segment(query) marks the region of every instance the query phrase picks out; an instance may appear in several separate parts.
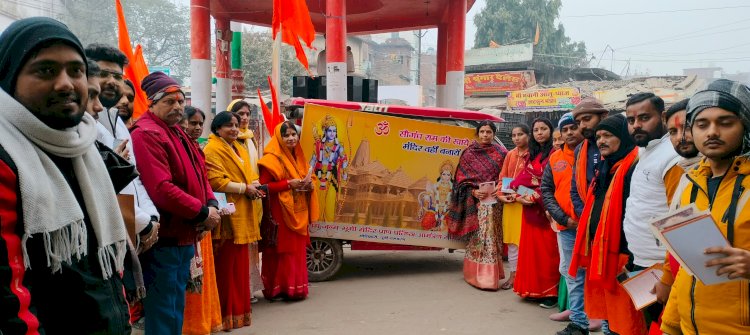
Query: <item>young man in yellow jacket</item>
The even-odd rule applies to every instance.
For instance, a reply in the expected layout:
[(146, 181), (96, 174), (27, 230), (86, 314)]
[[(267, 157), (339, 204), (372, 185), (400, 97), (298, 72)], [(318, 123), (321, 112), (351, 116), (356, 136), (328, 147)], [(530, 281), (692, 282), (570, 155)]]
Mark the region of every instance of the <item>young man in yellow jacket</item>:
[(678, 272), (665, 310), (661, 329), (668, 335), (689, 334), (716, 334), (729, 335), (750, 334), (750, 252), (750, 206), (746, 205), (750, 192), (750, 160), (750, 88), (739, 83), (727, 80), (717, 80), (691, 98), (687, 107), (687, 117), (691, 126), (695, 144), (705, 158), (696, 169), (689, 171), (685, 176), (690, 182), (679, 198), (681, 207), (693, 203), (701, 210), (710, 209), (713, 217), (730, 243), (732, 247), (714, 247), (706, 250), (706, 254), (715, 254), (717, 258), (708, 262), (707, 266), (715, 268), (718, 274), (737, 280), (706, 286), (682, 269)]

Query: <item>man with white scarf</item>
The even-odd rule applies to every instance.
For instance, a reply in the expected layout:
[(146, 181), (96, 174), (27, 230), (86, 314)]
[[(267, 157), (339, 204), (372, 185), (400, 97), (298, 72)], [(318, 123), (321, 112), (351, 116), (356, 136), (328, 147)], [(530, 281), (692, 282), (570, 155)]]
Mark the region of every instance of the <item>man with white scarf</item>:
[(121, 274), (126, 253), (127, 235), (115, 194), (115, 190), (102, 157), (94, 144), (96, 139), (95, 120), (85, 113), (87, 95), (86, 59), (80, 42), (65, 25), (52, 19), (36, 17), (15, 21), (0, 36), (0, 161), (0, 255), (0, 302), (0, 333), (10, 334), (31, 333), (67, 333), (73, 326), (79, 334), (105, 333), (110, 334), (130, 334), (128, 309), (123, 292)]
[[(125, 157), (131, 164), (136, 165), (136, 157), (132, 147), (132, 141), (130, 133), (122, 120), (118, 115), (119, 110), (116, 106), (122, 97), (122, 88), (125, 84), (123, 80), (123, 70), (127, 63), (127, 58), (121, 51), (111, 46), (103, 44), (89, 44), (85, 50), (86, 56), (91, 60), (95, 61), (100, 68), (99, 83), (101, 92), (99, 96), (105, 109), (99, 114), (97, 128), (98, 134), (97, 139), (111, 149), (116, 150), (118, 146), (125, 144)], [(144, 187), (139, 176), (119, 193), (133, 195), (135, 200), (134, 206), (137, 241), (132, 241), (138, 248), (139, 254), (151, 247), (158, 237), (159, 219), (160, 215)]]

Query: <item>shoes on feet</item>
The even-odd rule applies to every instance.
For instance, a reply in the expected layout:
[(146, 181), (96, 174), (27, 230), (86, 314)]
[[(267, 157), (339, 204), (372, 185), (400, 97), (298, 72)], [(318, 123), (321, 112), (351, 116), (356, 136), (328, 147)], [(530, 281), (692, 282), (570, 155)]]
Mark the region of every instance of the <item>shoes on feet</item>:
[(259, 299), (256, 297), (252, 296), (250, 300), (251, 304), (255, 304), (259, 302)]
[(590, 319), (589, 322), (589, 331), (594, 332), (601, 330), (602, 326), (602, 320), (596, 319)]
[(141, 317), (141, 318), (134, 322), (132, 326), (132, 328), (139, 330), (145, 330), (145, 317)]
[(566, 328), (561, 331), (557, 332), (556, 335), (588, 335), (590, 331), (573, 323), (569, 323), (566, 327)]
[(571, 310), (566, 310), (565, 311), (558, 313), (553, 314), (549, 316), (549, 319), (553, 321), (563, 322), (566, 321), (570, 321)]
[(553, 298), (544, 298), (539, 305), (539, 306), (543, 308), (548, 309), (554, 308), (558, 306), (557, 299), (558, 301), (557, 297)]

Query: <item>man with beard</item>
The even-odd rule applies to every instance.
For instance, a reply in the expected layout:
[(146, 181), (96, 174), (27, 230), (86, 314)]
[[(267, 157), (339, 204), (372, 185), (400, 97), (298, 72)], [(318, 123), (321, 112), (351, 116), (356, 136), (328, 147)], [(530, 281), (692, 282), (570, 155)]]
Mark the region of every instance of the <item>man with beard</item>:
[[(106, 146), (120, 153), (132, 164), (137, 166), (136, 156), (134, 155), (130, 132), (118, 115), (119, 110), (116, 106), (123, 100), (128, 101), (127, 97), (121, 93), (122, 87), (126, 86), (122, 79), (123, 68), (127, 63), (127, 59), (121, 51), (111, 46), (102, 44), (91, 44), (86, 49), (86, 55), (100, 66), (99, 82), (101, 87), (100, 98), (105, 109), (99, 116), (97, 128), (98, 132), (98, 140)], [(146, 250), (156, 239), (160, 216), (157, 210), (144, 187), (139, 176), (122, 193), (127, 194), (133, 194), (136, 201), (135, 206), (136, 231), (141, 243), (136, 245), (141, 253)]]
[(634, 167), (638, 159), (638, 150), (628, 133), (627, 122), (622, 115), (618, 114), (602, 120), (596, 128), (596, 142), (602, 158), (597, 167), (597, 173), (586, 197), (586, 205), (581, 217), (569, 271), (569, 275), (577, 278), (579, 268), (586, 267), (586, 277), (584, 287), (584, 305), (586, 314), (591, 318), (600, 318), (608, 321), (603, 328), (604, 334), (643, 335), (646, 328), (642, 315), (634, 307), (629, 296), (617, 280), (618, 275), (624, 271), (629, 258), (628, 242), (625, 238), (623, 228), (623, 217), (627, 209), (631, 188), (631, 181), (634, 176)]
[(576, 162), (573, 171), (572, 183), (570, 193), (576, 216), (580, 216), (583, 210), (585, 204), (583, 200), (588, 192), (588, 187), (595, 174), (595, 169), (600, 160), (600, 154), (596, 144), (595, 134), (597, 125), (606, 117), (609, 111), (595, 98), (584, 98), (572, 111), (573, 117), (584, 139), (575, 151)]
[(664, 103), (662, 99), (652, 93), (639, 93), (630, 97), (626, 103), (626, 115), (630, 134), (636, 145), (642, 148), (640, 154), (639, 161), (635, 169), (624, 221), (624, 228), (628, 242), (634, 257), (633, 261), (635, 270), (641, 270), (663, 261), (666, 249), (653, 235), (649, 227), (651, 220), (656, 217), (662, 215), (668, 211), (666, 191), (664, 183), (664, 178), (669, 169), (677, 163), (680, 159), (672, 144), (664, 126), (662, 115), (664, 108)]
[(185, 97), (178, 83), (162, 72), (154, 72), (145, 77), (141, 86), (148, 96), (149, 108), (134, 126), (132, 135), (135, 153), (138, 157), (137, 165), (145, 188), (162, 216), (159, 243), (142, 255), (144, 278), (148, 294), (144, 300), (145, 324), (145, 334), (181, 334), (185, 303), (185, 292), (190, 275), (191, 261), (195, 253), (193, 245), (203, 236), (202, 232), (212, 230), (220, 221), (217, 201), (208, 180), (205, 166), (200, 164), (202, 152), (197, 146), (189, 145), (191, 140), (179, 126), (184, 111)]
[(705, 156), (696, 168), (687, 172), (689, 183), (676, 200), (680, 206), (695, 205), (699, 211), (707, 210), (730, 245), (726, 247), (711, 247), (704, 251), (710, 259), (705, 265), (719, 276), (734, 280), (706, 286), (682, 268), (677, 273), (671, 293), (664, 312), (661, 328), (665, 334), (716, 334), (731, 335), (750, 334), (750, 311), (748, 299), (748, 281), (750, 277), (750, 207), (746, 204), (750, 193), (750, 161), (750, 90), (746, 85), (725, 79), (718, 79), (691, 97), (687, 107), (687, 117), (697, 149)]
[(124, 83), (121, 87), (122, 96), (116, 106), (118, 110), (118, 115), (128, 129), (131, 127), (134, 120), (132, 119), (134, 104), (135, 95), (135, 91), (133, 83), (128, 79), (124, 79)]
[(547, 211), (554, 221), (552, 224), (558, 224), (562, 226), (558, 234), (558, 245), (560, 252), (560, 259), (559, 270), (566, 282), (568, 294), (569, 310), (551, 315), (550, 319), (557, 321), (564, 321), (568, 319), (572, 322), (563, 330), (556, 335), (583, 335), (589, 333), (589, 322), (584, 311), (584, 296), (583, 287), (585, 276), (582, 269), (575, 278), (568, 275), (568, 269), (576, 237), (576, 229), (578, 224), (570, 197), (571, 180), (575, 158), (574, 149), (584, 140), (571, 113), (565, 113), (558, 122), (558, 129), (563, 143), (560, 149), (551, 154), (548, 164), (543, 173), (541, 188), (543, 202)]
[(65, 25), (50, 18), (34, 17), (13, 22), (0, 36), (0, 200), (0, 255), (0, 334), (62, 334), (74, 332), (81, 334), (131, 334), (121, 275), (124, 268), (127, 240), (127, 234), (115, 194), (116, 190), (95, 143), (96, 139), (95, 120), (85, 112), (88, 94), (86, 57), (79, 41)]

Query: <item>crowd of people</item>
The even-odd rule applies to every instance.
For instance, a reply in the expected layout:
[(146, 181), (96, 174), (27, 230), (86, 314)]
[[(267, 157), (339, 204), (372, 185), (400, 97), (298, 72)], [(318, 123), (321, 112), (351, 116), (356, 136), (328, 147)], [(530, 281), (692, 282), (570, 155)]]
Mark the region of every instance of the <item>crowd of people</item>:
[[(134, 119), (135, 85), (123, 77), (128, 58), (114, 46), (94, 43), (84, 48), (66, 26), (50, 18), (30, 18), (14, 22), (0, 36), (0, 98), (3, 102), (0, 111), (0, 249), (4, 255), (0, 261), (1, 300), (0, 334), (70, 333), (71, 323), (84, 315), (87, 322), (75, 324), (76, 332), (90, 334), (130, 334), (132, 326), (143, 326), (146, 334), (210, 334), (251, 325), (251, 304), (258, 301), (253, 293), (261, 291), (268, 300), (301, 300), (309, 294), (305, 250), (309, 240), (307, 224), (318, 217), (318, 202), (307, 173), (310, 165), (300, 150), (298, 128), (288, 121), (277, 126), (269, 145), (261, 149), (249, 125), (252, 105), (237, 99), (205, 126), (205, 112), (187, 105), (180, 83), (162, 72), (150, 73), (140, 84), (148, 99), (148, 110)], [(258, 244), (265, 212), (277, 225), (276, 240), (264, 244), (261, 263)], [(211, 129), (206, 143), (198, 144), (204, 127)]]
[[(308, 224), (325, 212), (310, 176), (311, 162), (304, 157), (299, 141), (299, 128), (289, 120), (276, 125), (268, 145), (261, 149), (249, 125), (252, 106), (242, 100), (235, 100), (205, 126), (206, 112), (187, 105), (180, 83), (162, 72), (151, 73), (139, 84), (148, 98), (148, 111), (133, 117), (136, 87), (123, 76), (128, 59), (114, 46), (93, 43), (85, 48), (66, 26), (50, 18), (30, 18), (14, 22), (0, 36), (0, 260), (0, 334), (68, 333), (73, 320), (87, 320), (74, 326), (79, 333), (130, 334), (132, 325), (144, 326), (146, 334), (205, 334), (250, 326), (255, 291), (270, 300), (301, 300), (309, 295), (305, 249), (309, 243)], [(740, 83), (719, 79), (689, 99), (669, 106), (652, 92), (631, 95), (622, 114), (613, 114), (594, 98), (585, 98), (555, 125), (544, 117), (512, 129), (513, 151), (495, 143), (496, 124), (482, 121), (476, 128), (477, 140), (461, 154), (445, 219), (451, 234), (467, 241), (463, 273), (467, 283), (484, 290), (513, 289), (518, 296), (547, 308), (561, 307), (551, 319), (571, 322), (557, 334), (583, 334), (601, 328), (605, 334), (749, 334), (750, 326), (750, 207), (744, 206), (750, 194), (750, 160), (750, 89)], [(674, 209), (692, 204), (710, 212), (732, 247), (710, 248), (704, 252), (717, 256), (706, 264), (734, 281), (706, 286), (685, 270), (650, 231), (650, 221)], [(665, 273), (653, 289), (659, 303), (638, 311), (620, 283), (621, 274), (657, 266)], [(510, 272), (506, 281), (503, 256), (506, 245)], [(205, 144), (198, 141), (206, 127), (211, 131)], [(490, 181), (496, 189), (479, 188)]]
[[(496, 130), (492, 123), (481, 123), (476, 127), (477, 140), (461, 155), (448, 219), (451, 234), (468, 241), (464, 263), (464, 277), (467, 283), (484, 290), (513, 289), (519, 297), (536, 302), (543, 308), (560, 307), (561, 312), (550, 315), (550, 319), (570, 322), (558, 335), (581, 335), (600, 329), (606, 334), (636, 335), (651, 334), (750, 334), (750, 206), (746, 206), (748, 182), (743, 179), (750, 168), (750, 89), (741, 83), (719, 79), (687, 99), (675, 103), (666, 110), (663, 99), (649, 92), (634, 94), (626, 101), (624, 114), (611, 112), (594, 98), (585, 98), (570, 112), (561, 117), (555, 130), (549, 120), (540, 117), (528, 125), (518, 125), (511, 131), (515, 148), (507, 153), (491, 140)], [(673, 210), (694, 203), (700, 211), (708, 209), (732, 247), (706, 248), (705, 254), (715, 256), (705, 265), (731, 281), (707, 286), (683, 268), (649, 229), (651, 222)], [(649, 293), (656, 295), (656, 303), (638, 311), (621, 283), (625, 275), (651, 268), (661, 269), (664, 274)], [(500, 241), (506, 242), (510, 271), (507, 282), (499, 283), (504, 277)], [(479, 184), (497, 182), (494, 193), (483, 190)]]

